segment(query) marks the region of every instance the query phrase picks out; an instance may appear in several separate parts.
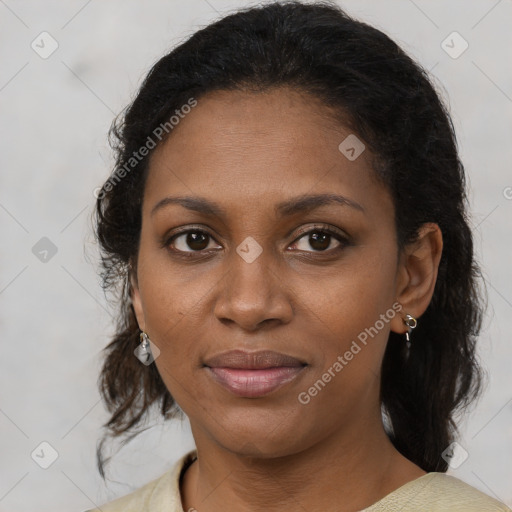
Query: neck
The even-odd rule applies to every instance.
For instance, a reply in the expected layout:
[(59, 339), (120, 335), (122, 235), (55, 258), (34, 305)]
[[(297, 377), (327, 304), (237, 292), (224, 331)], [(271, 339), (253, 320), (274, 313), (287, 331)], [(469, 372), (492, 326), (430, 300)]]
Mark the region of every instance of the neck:
[(202, 512), (226, 511), (226, 503), (233, 510), (244, 510), (252, 512), (265, 512), (281, 510), (285, 507), (291, 509), (356, 511), (368, 507), (407, 482), (426, 474), (423, 470), (402, 456), (393, 446), (383, 428), (379, 414), (378, 421), (373, 421), (363, 429), (361, 425), (325, 439), (299, 452), (279, 457), (262, 457), (254, 444), (246, 443), (244, 453), (229, 451), (193, 429), (197, 448), (198, 458), (184, 474), (181, 492), (184, 511), (192, 509)]

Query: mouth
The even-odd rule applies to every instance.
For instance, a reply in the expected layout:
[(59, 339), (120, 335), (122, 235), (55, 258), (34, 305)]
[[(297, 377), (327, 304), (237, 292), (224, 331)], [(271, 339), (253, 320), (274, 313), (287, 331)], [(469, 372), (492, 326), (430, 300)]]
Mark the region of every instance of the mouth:
[(240, 397), (255, 398), (264, 396), (274, 391), (295, 379), (302, 373), (307, 363), (291, 356), (273, 351), (263, 351), (250, 353), (238, 350), (222, 353), (206, 360), (204, 365), (212, 379), (233, 394)]

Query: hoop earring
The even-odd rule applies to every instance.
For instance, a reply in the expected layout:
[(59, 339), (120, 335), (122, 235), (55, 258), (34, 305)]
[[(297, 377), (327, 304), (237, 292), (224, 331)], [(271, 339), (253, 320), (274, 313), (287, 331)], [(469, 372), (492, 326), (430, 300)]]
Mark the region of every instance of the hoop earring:
[(404, 324), (408, 327), (408, 331), (405, 333), (406, 341), (406, 345), (408, 349), (409, 349), (411, 345), (410, 338), (410, 334), (412, 330), (412, 329), (416, 328), (417, 324), (417, 320), (411, 315), (410, 314), (406, 314), (406, 316), (404, 320), (403, 319)]

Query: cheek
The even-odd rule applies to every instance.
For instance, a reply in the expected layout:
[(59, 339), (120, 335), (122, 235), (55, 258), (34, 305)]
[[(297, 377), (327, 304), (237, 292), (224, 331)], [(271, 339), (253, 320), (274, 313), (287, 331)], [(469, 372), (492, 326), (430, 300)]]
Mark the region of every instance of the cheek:
[(195, 346), (194, 340), (200, 332), (204, 338), (205, 318), (204, 304), (205, 298), (205, 288), (196, 286), (190, 281), (184, 284), (170, 275), (160, 274), (157, 279), (149, 279), (141, 284), (141, 298), (144, 304), (147, 332), (151, 334), (151, 338), (168, 357), (176, 360), (177, 356), (184, 358), (191, 353)]
[(318, 362), (322, 372), (328, 369), (342, 356), (344, 360), (343, 372), (358, 380), (366, 374), (378, 374), (390, 329), (390, 323), (396, 312), (393, 308), (394, 280), (393, 251), (388, 258), (385, 252), (380, 252), (362, 251), (354, 261), (339, 269), (326, 280), (307, 280), (303, 283), (304, 311), (310, 311), (309, 318), (314, 318), (318, 328)]
[[(380, 254), (376, 251), (362, 250), (355, 253), (334, 271), (329, 274), (324, 274), (320, 280), (317, 274), (310, 277), (306, 274), (301, 275), (301, 287), (297, 294), (306, 306), (314, 311), (320, 320), (328, 326), (332, 325), (337, 326), (343, 331), (347, 328), (355, 328), (361, 330), (371, 325), (393, 304), (394, 286), (394, 269), (391, 257), (387, 257), (384, 252)], [(358, 332), (350, 331), (351, 337)]]
[(206, 269), (207, 265), (191, 268), (169, 263), (164, 251), (147, 251), (147, 257), (141, 249), (144, 264), (139, 270), (139, 287), (146, 325), (151, 341), (159, 348), (160, 354), (154, 362), (168, 390), (178, 403), (188, 403), (191, 395), (195, 396), (201, 393), (196, 388), (195, 372), (199, 369), (201, 359), (210, 343), (216, 344), (212, 340), (213, 332), (212, 328), (211, 299), (209, 292), (223, 275), (218, 275), (211, 269)]
[[(325, 299), (324, 305), (318, 315), (323, 317), (315, 350), (315, 363), (297, 398), (299, 403), (303, 405), (314, 415), (324, 415), (326, 410), (351, 411), (355, 414), (364, 405), (374, 401), (380, 385), (380, 371), (390, 329), (390, 320), (396, 314), (390, 305), (384, 308), (374, 288), (367, 294), (357, 286), (352, 287), (348, 284), (337, 294), (330, 293)], [(344, 294), (350, 290), (353, 294)], [(338, 421), (333, 419), (333, 425)]]
[(170, 256), (165, 248), (159, 247), (149, 229), (143, 231), (139, 256), (138, 279), (141, 299), (148, 332), (152, 334), (155, 339), (159, 338), (161, 343), (167, 346), (169, 341), (178, 336), (183, 335), (183, 327), (187, 325), (187, 319), (196, 321), (200, 316), (199, 312), (204, 305), (204, 300), (213, 282), (213, 276), (201, 265), (188, 265), (172, 262)]

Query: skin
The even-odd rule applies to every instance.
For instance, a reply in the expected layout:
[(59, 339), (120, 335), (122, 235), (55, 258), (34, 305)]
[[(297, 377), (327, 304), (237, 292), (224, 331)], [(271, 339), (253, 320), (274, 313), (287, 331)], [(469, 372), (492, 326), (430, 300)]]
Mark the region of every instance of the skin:
[[(162, 351), (155, 362), (168, 390), (189, 418), (199, 457), (186, 472), (181, 486), (182, 507), (203, 512), (224, 511), (228, 502), (231, 510), (268, 511), (287, 509), (355, 511), (369, 506), (402, 485), (426, 473), (404, 457), (391, 445), (382, 425), (379, 400), (380, 368), (390, 330), (405, 334), (405, 313), (419, 318), (426, 309), (433, 294), (442, 247), (442, 235), (436, 223), (423, 225), (418, 241), (398, 254), (392, 199), (387, 189), (374, 178), (368, 149), (351, 162), (337, 148), (352, 131), (329, 117), (326, 107), (310, 96), (285, 87), (261, 93), (221, 91), (205, 95), (152, 156), (143, 201), (141, 237), (137, 264), (132, 275), (132, 298), (139, 326)], [(235, 397), (212, 380), (202, 366), (205, 358), (235, 348), (284, 352), (309, 363), (299, 377), (269, 395), (257, 398)], [(308, 390), (366, 328), (370, 327), (397, 302), (403, 307), (306, 406), (297, 400), (299, 393)], [(274, 211), (275, 204), (305, 194), (337, 193), (359, 203), (365, 211), (335, 203), (281, 218)], [(185, 195), (213, 200), (225, 209), (226, 216), (205, 215), (173, 203), (150, 213), (164, 197)], [(209, 232), (202, 245), (186, 245), (186, 234), (164, 246), (176, 228), (184, 226)], [(347, 235), (348, 244), (330, 236), (323, 246), (306, 234), (320, 223)], [(249, 264), (235, 250), (250, 235), (263, 251)], [(179, 252), (193, 255), (189, 260), (178, 257)]]

